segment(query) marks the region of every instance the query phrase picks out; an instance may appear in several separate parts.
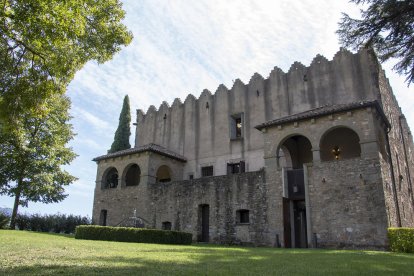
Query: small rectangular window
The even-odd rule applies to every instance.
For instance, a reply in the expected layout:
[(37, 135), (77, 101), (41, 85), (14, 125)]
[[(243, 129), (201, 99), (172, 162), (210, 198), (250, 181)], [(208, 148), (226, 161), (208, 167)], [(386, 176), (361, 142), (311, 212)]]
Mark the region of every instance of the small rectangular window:
[(236, 213), (236, 219), (237, 223), (247, 223), (251, 222), (249, 220), (249, 210), (241, 209), (243, 210), (237, 210)]
[(227, 174), (233, 174), (244, 173), (245, 171), (245, 162), (243, 161), (239, 161), (241, 162), (233, 163), (228, 163), (227, 166)]
[(189, 174), (189, 178), (190, 180), (194, 179), (194, 175), (193, 174)]
[(202, 177), (213, 176), (213, 166), (206, 166), (204, 167), (201, 168)]
[(237, 114), (235, 114), (230, 116), (230, 139), (239, 139), (243, 137), (243, 114), (241, 113)]
[(162, 223), (162, 230), (170, 230), (172, 229), (172, 225), (171, 222), (167, 221), (163, 222)]

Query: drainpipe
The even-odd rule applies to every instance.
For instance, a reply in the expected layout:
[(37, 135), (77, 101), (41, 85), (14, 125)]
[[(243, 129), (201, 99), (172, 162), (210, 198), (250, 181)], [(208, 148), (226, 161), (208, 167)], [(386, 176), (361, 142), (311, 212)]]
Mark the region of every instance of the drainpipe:
[(393, 194), (394, 202), (395, 202), (397, 221), (397, 226), (400, 227), (401, 227), (401, 221), (400, 212), (397, 194), (395, 181), (394, 168), (392, 160), (390, 147), (389, 138), (389, 133), (391, 130), (390, 126), (389, 128), (388, 126), (387, 131), (385, 136), (386, 140), (386, 146), (389, 158), (390, 167), (391, 173), (391, 177)]

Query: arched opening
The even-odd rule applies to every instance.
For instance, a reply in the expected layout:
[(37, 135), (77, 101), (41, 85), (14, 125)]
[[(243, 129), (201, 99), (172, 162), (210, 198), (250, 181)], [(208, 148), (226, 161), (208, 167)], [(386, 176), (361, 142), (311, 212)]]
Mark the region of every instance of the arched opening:
[(141, 173), (140, 167), (136, 164), (133, 164), (126, 168), (125, 181), (125, 185), (128, 186), (135, 186), (139, 185), (140, 181), (140, 177)]
[(105, 189), (112, 188), (116, 188), (118, 185), (118, 172), (116, 168), (112, 167), (111, 167), (104, 173), (102, 181), (102, 188)]
[(305, 187), (304, 164), (313, 162), (312, 145), (308, 138), (301, 135), (295, 135), (286, 139), (278, 148), (277, 155), (279, 164), (283, 169), (283, 206), (284, 240), (284, 247), (290, 247), (303, 248), (308, 246), (308, 232), (306, 202)]
[(356, 158), (361, 156), (361, 148), (359, 143), (360, 139), (357, 133), (351, 129), (346, 127), (339, 127), (328, 131), (324, 134), (320, 142), (320, 151), (321, 161), (344, 160), (342, 159)]
[(313, 158), (312, 151), (312, 146), (309, 140), (305, 137), (301, 135), (295, 135), (285, 140), (279, 148), (278, 155), (279, 162), (279, 166), (292, 168), (295, 169), (299, 169), (303, 168), (303, 164), (312, 162)]
[(163, 165), (158, 168), (156, 176), (156, 181), (159, 182), (170, 182), (171, 180), (171, 171), (169, 167), (165, 165)]

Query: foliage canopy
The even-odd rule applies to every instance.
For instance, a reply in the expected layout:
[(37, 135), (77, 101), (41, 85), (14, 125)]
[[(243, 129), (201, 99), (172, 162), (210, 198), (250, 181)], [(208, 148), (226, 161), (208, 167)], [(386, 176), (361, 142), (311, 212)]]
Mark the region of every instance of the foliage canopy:
[(92, 0), (30, 0), (26, 1), (10, 0), (3, 0), (0, 7), (0, 56), (3, 65), (0, 74), (0, 106), (1, 118), (11, 119), (13, 116), (17, 116), (24, 108), (36, 106), (53, 93), (65, 93), (66, 87), (73, 78), (75, 73), (89, 60), (97, 60), (100, 64), (112, 58), (113, 54), (120, 50), (122, 45), (127, 45), (132, 40), (132, 35), (121, 22), (125, 14), (118, 0), (104, 0), (100, 1)]
[(405, 74), (408, 85), (414, 82), (414, 1), (410, 0), (350, 0), (356, 4), (367, 4), (366, 9), (361, 9), (361, 13), (362, 19), (354, 19), (344, 13), (339, 25), (338, 33), (341, 44), (346, 47), (350, 47), (356, 49), (362, 46), (367, 47), (372, 47), (377, 52), (379, 59), (383, 62), (391, 58), (398, 60), (393, 69), (400, 74)]
[(28, 0), (24, 1), (12, 0), (2, 0), (0, 4), (0, 58), (2, 66), (0, 73), (0, 193), (16, 197), (10, 227), (14, 228), (18, 205), (26, 205), (30, 201), (38, 201), (46, 203), (62, 201), (65, 197), (64, 188), (76, 179), (60, 167), (68, 164), (76, 157), (72, 150), (65, 146), (73, 137), (72, 127), (68, 122), (70, 118), (68, 111), (70, 107), (70, 101), (64, 94), (68, 85), (76, 73), (87, 61), (94, 60), (100, 63), (107, 61), (125, 45), (129, 44), (132, 39), (132, 35), (121, 22), (125, 15), (119, 0)]
[(62, 95), (51, 95), (45, 102), (42, 108), (48, 110), (42, 115), (34, 116), (30, 109), (22, 110), (13, 131), (0, 131), (0, 194), (15, 196), (15, 204), (12, 216), (11, 226), (13, 227), (18, 205), (26, 206), (29, 201), (48, 203), (59, 202), (67, 196), (64, 192), (64, 187), (72, 183), (76, 178), (72, 176), (61, 167), (69, 164), (76, 156), (71, 149), (65, 146), (73, 137), (72, 126), (67, 122), (70, 118), (68, 111), (70, 104), (69, 99)]

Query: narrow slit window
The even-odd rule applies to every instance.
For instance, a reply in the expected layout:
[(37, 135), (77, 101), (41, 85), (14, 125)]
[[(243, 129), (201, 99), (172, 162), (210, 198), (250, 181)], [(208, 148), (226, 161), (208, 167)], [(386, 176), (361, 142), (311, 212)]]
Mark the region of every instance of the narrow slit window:
[(243, 137), (243, 118), (242, 113), (238, 113), (240, 114), (237, 114), (230, 116), (230, 138), (233, 139), (239, 139)]

